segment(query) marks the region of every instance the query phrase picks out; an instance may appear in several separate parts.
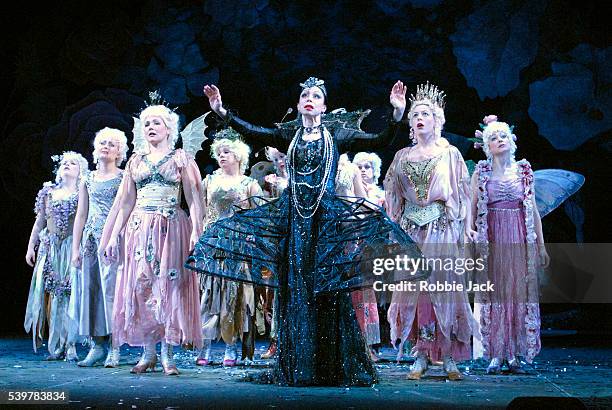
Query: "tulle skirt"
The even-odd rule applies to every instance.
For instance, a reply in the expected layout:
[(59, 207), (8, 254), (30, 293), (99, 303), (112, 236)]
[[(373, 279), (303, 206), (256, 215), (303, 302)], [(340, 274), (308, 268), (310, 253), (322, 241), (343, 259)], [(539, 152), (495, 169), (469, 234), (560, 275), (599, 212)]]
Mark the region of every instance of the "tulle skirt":
[(163, 341), (173, 345), (189, 345), (200, 348), (202, 344), (199, 316), (199, 298), (198, 281), (195, 272), (184, 269), (183, 263), (188, 254), (191, 223), (184, 211), (177, 209), (171, 216), (134, 209), (125, 227), (122, 267), (118, 270), (113, 311), (113, 345), (118, 346), (125, 343), (135, 346), (144, 346)]

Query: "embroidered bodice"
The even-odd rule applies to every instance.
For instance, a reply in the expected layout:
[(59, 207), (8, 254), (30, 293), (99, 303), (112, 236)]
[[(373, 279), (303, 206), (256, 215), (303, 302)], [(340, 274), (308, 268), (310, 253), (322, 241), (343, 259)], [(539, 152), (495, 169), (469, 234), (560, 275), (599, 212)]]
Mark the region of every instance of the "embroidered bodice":
[(46, 219), (46, 227), (49, 234), (57, 236), (59, 239), (63, 239), (71, 235), (78, 202), (78, 192), (75, 192), (65, 199), (54, 199), (52, 194), (56, 186), (51, 183), (46, 183), (38, 193), (35, 206), (35, 213), (39, 214), (43, 211)]
[(410, 161), (406, 160), (402, 165), (402, 169), (404, 173), (409, 180), (413, 184), (417, 199), (420, 202), (426, 202), (427, 200), (432, 173), (443, 155), (441, 154), (434, 157), (420, 161)]
[(152, 163), (146, 156), (141, 155), (138, 162), (130, 165), (130, 171), (137, 188), (136, 202), (135, 209), (146, 212), (159, 213), (170, 218), (174, 216), (180, 204), (181, 186), (181, 179), (180, 170), (175, 158), (177, 150), (170, 152), (157, 163)]
[(89, 174), (85, 181), (88, 193), (89, 204), (87, 221), (84, 230), (84, 237), (92, 236), (96, 239), (100, 240), (106, 219), (112, 206), (123, 176), (123, 170), (116, 177), (103, 181), (97, 181), (94, 176), (93, 172)]
[(207, 175), (203, 182), (205, 189), (205, 202), (206, 206), (205, 213), (205, 226), (220, 219), (226, 218), (232, 215), (238, 208), (245, 208), (250, 207), (246, 200), (250, 197), (249, 188), (253, 184), (257, 184), (256, 180), (247, 176), (243, 176), (239, 183), (233, 185), (229, 188), (221, 184), (223, 176), (217, 174)]

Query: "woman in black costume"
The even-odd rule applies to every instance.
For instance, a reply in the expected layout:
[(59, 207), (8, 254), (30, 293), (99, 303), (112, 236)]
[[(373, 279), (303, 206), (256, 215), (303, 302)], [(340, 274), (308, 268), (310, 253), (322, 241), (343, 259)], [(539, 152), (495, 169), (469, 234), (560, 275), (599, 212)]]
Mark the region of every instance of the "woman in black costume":
[[(377, 251), (389, 249), (384, 245), (412, 243), (408, 236), (377, 207), (362, 199), (351, 201), (335, 197), (335, 181), (339, 152), (370, 150), (389, 145), (395, 137), (406, 105), (406, 87), (399, 81), (392, 87), (390, 101), (394, 108), (393, 119), (385, 131), (378, 135), (365, 133), (359, 129), (359, 124), (367, 112), (347, 113), (342, 111), (325, 114), (327, 94), (323, 80), (311, 77), (301, 85), (302, 89), (297, 107), (299, 114), (297, 120), (276, 125), (274, 129), (258, 127), (241, 120), (223, 108), (219, 89), (213, 85), (203, 87), (212, 109), (229, 125), (249, 140), (277, 148), (288, 153), (289, 186), (281, 197), (252, 210), (239, 211), (232, 217), (219, 221), (204, 232), (185, 266), (200, 272), (278, 288), (279, 324), (278, 356), (273, 379), (281, 385), (301, 386), (312, 385), (370, 385), (376, 382), (376, 372), (365, 348), (365, 342), (357, 322), (348, 291), (370, 285), (373, 281), (371, 266), (366, 263)], [(419, 280), (419, 274), (407, 279)]]

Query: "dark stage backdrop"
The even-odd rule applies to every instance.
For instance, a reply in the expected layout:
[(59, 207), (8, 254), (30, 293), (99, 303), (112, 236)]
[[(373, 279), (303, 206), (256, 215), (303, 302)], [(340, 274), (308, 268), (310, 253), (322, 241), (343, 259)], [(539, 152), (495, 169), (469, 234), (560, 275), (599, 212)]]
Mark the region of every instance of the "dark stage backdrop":
[[(610, 131), (612, 120), (610, 37), (603, 2), (503, 0), (479, 1), (405, 0), (284, 2), (276, 0), (219, 0), (202, 2), (168, 1), (91, 2), (69, 1), (39, 3), (15, 2), (2, 8), (2, 43), (0, 178), (2, 189), (2, 281), (0, 299), (3, 303), (0, 332), (20, 333), (31, 271), (23, 259), (33, 220), (34, 196), (44, 181), (52, 179), (50, 156), (69, 149), (79, 151), (91, 160), (93, 133), (104, 126), (120, 128), (131, 137), (132, 115), (140, 111), (147, 92), (157, 88), (188, 122), (209, 109), (201, 90), (204, 83), (219, 84), (225, 104), (252, 122), (269, 125), (281, 119), (289, 107), (296, 107), (300, 81), (311, 75), (326, 79), (330, 108), (370, 108), (373, 112), (363, 125), (364, 130), (380, 130), (388, 113), (388, 93), (395, 80), (403, 80), (412, 91), (419, 82), (431, 81), (447, 92), (446, 127), (448, 138), (461, 147), (467, 160), (484, 158), (463, 139), (472, 135), (485, 114), (495, 114), (515, 126), (519, 148), (516, 157), (529, 159), (535, 168), (562, 168), (583, 173), (587, 182), (568, 207), (556, 210), (544, 219), (546, 239), (553, 242), (574, 242), (577, 236), (587, 242), (609, 242)], [(593, 329), (611, 321), (606, 307), (576, 309), (572, 325)], [(409, 142), (405, 133), (382, 153), (385, 170), (396, 151)], [(197, 158), (203, 174), (213, 169), (206, 145)]]

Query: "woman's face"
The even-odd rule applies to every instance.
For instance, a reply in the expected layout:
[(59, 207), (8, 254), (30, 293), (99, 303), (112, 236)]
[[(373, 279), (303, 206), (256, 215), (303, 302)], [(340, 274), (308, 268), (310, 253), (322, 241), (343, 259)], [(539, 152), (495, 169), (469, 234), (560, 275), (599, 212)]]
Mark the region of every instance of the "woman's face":
[(231, 169), (236, 166), (240, 167), (239, 166), (239, 161), (237, 157), (231, 149), (227, 146), (221, 146), (217, 152), (217, 159), (219, 167), (226, 169)]
[(77, 159), (69, 157), (63, 159), (60, 164), (59, 171), (61, 179), (70, 178), (78, 178), (80, 171), (80, 165)]
[(147, 116), (144, 121), (144, 134), (147, 141), (152, 144), (156, 144), (164, 140), (167, 140), (170, 131), (163, 120), (160, 116)]
[(326, 111), (325, 98), (322, 90), (318, 87), (314, 86), (315, 87), (306, 88), (302, 90), (297, 107), (299, 113), (303, 115), (314, 116), (320, 115)]
[(284, 153), (278, 152), (272, 157), (274, 168), (280, 172), (284, 172), (286, 165), (286, 156)]
[(509, 138), (507, 134), (498, 130), (497, 132), (493, 133), (488, 142), (489, 149), (492, 155), (494, 156), (506, 153), (508, 151), (511, 149), (511, 143)]
[(422, 105), (418, 105), (414, 107), (410, 114), (410, 125), (416, 134), (428, 135), (434, 132), (435, 121), (433, 113), (430, 107), (424, 104)]
[(96, 155), (99, 160), (106, 160), (111, 162), (115, 162), (119, 158), (120, 152), (120, 144), (116, 139), (107, 137), (101, 137), (97, 142), (95, 147), (95, 151)]
[(366, 161), (362, 162), (355, 163), (358, 168), (363, 182), (369, 184), (373, 183), (374, 177), (372, 164), (369, 162)]

